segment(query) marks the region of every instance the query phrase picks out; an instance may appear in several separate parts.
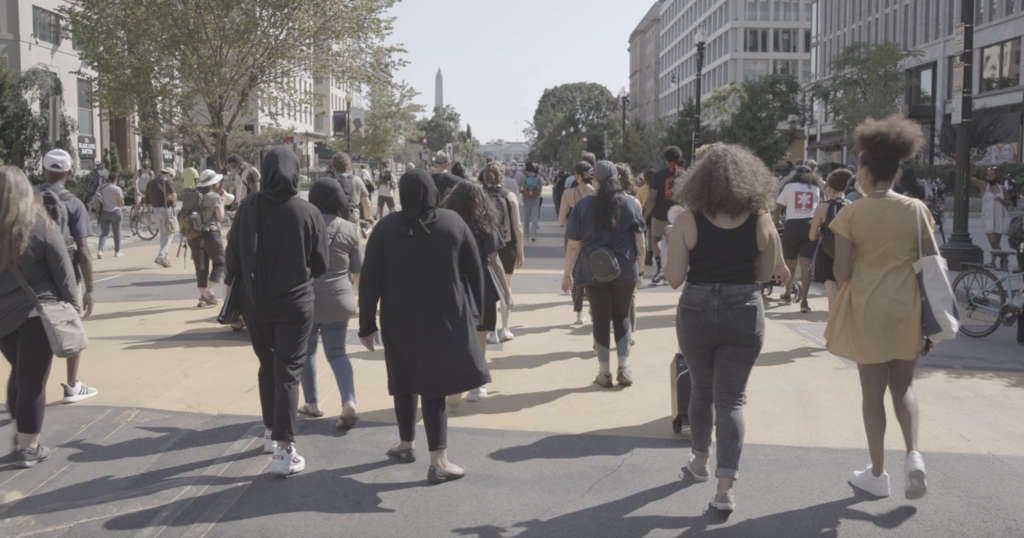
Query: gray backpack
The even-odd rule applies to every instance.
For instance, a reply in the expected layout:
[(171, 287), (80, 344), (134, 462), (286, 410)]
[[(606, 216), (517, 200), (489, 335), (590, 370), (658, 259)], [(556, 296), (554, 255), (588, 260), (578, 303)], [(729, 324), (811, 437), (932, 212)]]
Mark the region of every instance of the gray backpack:
[(66, 203), (74, 198), (74, 194), (62, 188), (60, 193), (40, 185), (36, 190), (41, 194), (44, 207), (51, 218), (61, 232), (70, 257), (73, 261), (77, 252), (77, 246), (70, 233), (69, 220), (69, 213)]
[(346, 195), (348, 202), (349, 214), (348, 221), (359, 224), (359, 205), (361, 201), (355, 191), (353, 182), (355, 178), (350, 174), (337, 175), (333, 172), (329, 175), (338, 181)]

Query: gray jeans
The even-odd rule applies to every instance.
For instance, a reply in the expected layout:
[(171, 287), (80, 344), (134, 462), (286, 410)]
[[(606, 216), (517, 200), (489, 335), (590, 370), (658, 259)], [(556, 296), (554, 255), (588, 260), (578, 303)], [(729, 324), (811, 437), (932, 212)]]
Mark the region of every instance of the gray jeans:
[(686, 284), (680, 299), (677, 315), (677, 336), (691, 376), (692, 390), (689, 411), (692, 439), (692, 452), (695, 456), (705, 458), (710, 456), (712, 428), (716, 429), (718, 451), (716, 477), (737, 479), (745, 429), (742, 410), (742, 401), (749, 376), (763, 346), (765, 325), (764, 308), (760, 285), (714, 285)]

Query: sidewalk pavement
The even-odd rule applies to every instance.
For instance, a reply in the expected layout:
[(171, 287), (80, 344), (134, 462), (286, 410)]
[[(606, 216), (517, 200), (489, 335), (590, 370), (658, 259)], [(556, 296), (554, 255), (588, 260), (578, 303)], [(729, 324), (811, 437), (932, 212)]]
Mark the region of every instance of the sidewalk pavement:
[[(603, 391), (591, 384), (597, 369), (588, 326), (574, 327), (570, 299), (559, 292), (563, 236), (547, 195), (539, 242), (526, 244), (527, 267), (512, 280), (517, 306), (512, 318), (513, 341), (490, 347), (491, 397), (450, 412), (449, 446), (452, 460), (468, 468), (465, 480), (426, 491), (427, 451), (421, 443), (416, 465), (392, 465), (383, 454), (397, 439), (382, 352), (371, 353), (350, 344), (361, 420), (348, 434), (332, 428), (341, 405), (338, 390), (321, 354), (319, 388), (327, 419), (300, 419), (298, 449), (307, 459), (306, 471), (284, 480), (265, 474), (270, 458), (261, 454), (257, 364), (246, 335), (213, 324), (216, 310), (195, 308), (195, 277), (179, 258), (169, 270), (151, 264), (153, 244), (126, 248), (126, 257), (96, 261), (97, 309), (86, 325), (93, 345), (84, 353), (80, 377), (101, 390), (97, 398), (68, 407), (58, 404), (64, 364), (56, 359), (48, 386), (49, 404), (42, 439), (55, 449), (52, 460), (29, 470), (15, 470), (10, 455), (0, 463), (0, 536), (335, 536), (340, 533), (368, 537), (406, 535), (413, 524), (421, 536), (529, 537), (566, 536), (649, 537), (708, 533), (713, 536), (1012, 536), (1024, 526), (1019, 506), (1024, 467), (1019, 415), (1024, 406), (1024, 363), (1004, 328), (984, 341), (960, 338), (922, 360), (915, 386), (922, 407), (920, 445), (928, 463), (930, 494), (914, 504), (902, 496), (902, 438), (890, 410), (887, 444), (893, 496), (880, 501), (855, 492), (846, 483), (850, 472), (867, 464), (856, 367), (828, 353), (821, 338), (827, 316), (823, 290), (812, 289), (811, 315), (769, 299), (766, 345), (750, 380), (738, 511), (728, 518), (708, 507), (715, 485), (695, 483), (681, 472), (691, 444), (671, 431), (668, 366), (677, 346), (674, 325), (677, 291), (647, 285), (638, 292), (638, 329), (631, 359), (636, 386)], [(11, 437), (13, 424), (0, 421), (0, 439)]]

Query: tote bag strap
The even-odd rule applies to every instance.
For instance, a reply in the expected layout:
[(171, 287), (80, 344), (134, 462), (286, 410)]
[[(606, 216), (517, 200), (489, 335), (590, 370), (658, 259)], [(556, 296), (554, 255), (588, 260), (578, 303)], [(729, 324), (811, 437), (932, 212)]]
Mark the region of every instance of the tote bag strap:
[(32, 301), (39, 313), (42, 315), (43, 307), (36, 294), (22, 274), (19, 268), (13, 268), (12, 270), (15, 276), (22, 288)]

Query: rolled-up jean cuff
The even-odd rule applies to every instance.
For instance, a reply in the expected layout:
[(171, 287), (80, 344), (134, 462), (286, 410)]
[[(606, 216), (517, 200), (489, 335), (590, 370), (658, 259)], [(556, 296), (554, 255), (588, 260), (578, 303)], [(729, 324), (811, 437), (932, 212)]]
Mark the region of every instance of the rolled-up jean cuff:
[(710, 450), (707, 452), (702, 452), (695, 449), (690, 450), (694, 456), (698, 458), (702, 458), (705, 459), (710, 458), (711, 453)]
[(716, 478), (730, 478), (734, 480), (738, 480), (738, 470), (734, 469), (717, 468), (715, 474)]

